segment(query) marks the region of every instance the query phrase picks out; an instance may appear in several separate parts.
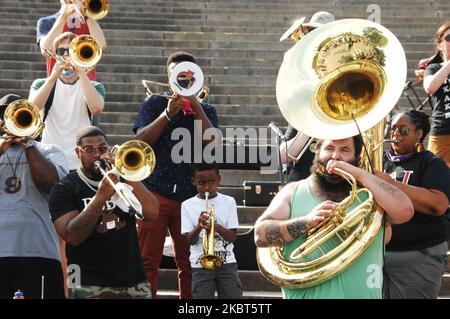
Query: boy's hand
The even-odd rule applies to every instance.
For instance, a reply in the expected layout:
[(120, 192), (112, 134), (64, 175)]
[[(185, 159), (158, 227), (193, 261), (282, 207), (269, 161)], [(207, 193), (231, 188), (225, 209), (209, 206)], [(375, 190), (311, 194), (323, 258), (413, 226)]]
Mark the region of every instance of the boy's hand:
[(209, 230), (211, 227), (211, 225), (209, 221), (210, 217), (208, 212), (204, 211), (202, 211), (198, 219), (198, 223), (201, 228), (204, 229)]

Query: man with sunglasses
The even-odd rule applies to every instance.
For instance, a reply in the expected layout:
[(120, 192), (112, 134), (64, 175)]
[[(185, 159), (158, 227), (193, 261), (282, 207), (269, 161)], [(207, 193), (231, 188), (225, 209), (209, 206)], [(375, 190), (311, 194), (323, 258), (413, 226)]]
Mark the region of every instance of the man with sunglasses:
[[(78, 11), (84, 14), (81, 0), (61, 0), (61, 9), (55, 14), (40, 18), (37, 23), (37, 43), (40, 47), (43, 55), (46, 59), (47, 69), (47, 76), (51, 75), (54, 66), (56, 62), (53, 58), (50, 58), (43, 48), (51, 49), (55, 38), (64, 32), (72, 32), (77, 35), (88, 34), (92, 35), (99, 43), (103, 50), (106, 48), (106, 40), (102, 30), (96, 20), (89, 19), (88, 17), (83, 17), (84, 21), (82, 19), (77, 11)], [(96, 72), (94, 68), (88, 74), (89, 80), (96, 81)]]
[(74, 151), (75, 145), (75, 137), (80, 127), (91, 125), (91, 116), (101, 113), (104, 107), (105, 89), (102, 83), (90, 81), (85, 71), (81, 68), (72, 64), (68, 53), (68, 49), (71, 41), (75, 38), (75, 34), (66, 32), (56, 38), (54, 44), (54, 50), (66, 63), (57, 62), (49, 78), (43, 79), (38, 79), (33, 82), (30, 92), (29, 100), (38, 106), (43, 115), (43, 120), (47, 123), (42, 135), (42, 140), (44, 143), (57, 145), (63, 149), (69, 162), (69, 170), (75, 170), (79, 165), (79, 161)]
[[(109, 181), (101, 173), (94, 163), (98, 161), (107, 160), (113, 164), (114, 160), (107, 142), (105, 133), (95, 126), (88, 126), (81, 130), (76, 137), (76, 147), (75, 151), (81, 163), (77, 170), (69, 174), (53, 187), (50, 194), (49, 205), (52, 218), (57, 232), (66, 242), (66, 254), (68, 261), (69, 277), (69, 297), (74, 298), (151, 298), (150, 284), (146, 278), (141, 257), (137, 236), (135, 217), (124, 210), (120, 200), (114, 197), (115, 191)], [(124, 181), (124, 187), (130, 187), (142, 207), (142, 211), (145, 220), (151, 220), (157, 218), (159, 211), (159, 206), (157, 201), (141, 182)], [(119, 181), (119, 177), (113, 172), (109, 170), (108, 175), (115, 184)]]

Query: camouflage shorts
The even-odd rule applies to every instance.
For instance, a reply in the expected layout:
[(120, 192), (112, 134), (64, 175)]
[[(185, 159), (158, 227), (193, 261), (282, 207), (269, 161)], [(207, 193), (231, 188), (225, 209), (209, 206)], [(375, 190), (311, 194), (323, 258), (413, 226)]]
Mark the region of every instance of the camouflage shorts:
[(147, 281), (145, 281), (131, 287), (112, 287), (90, 286), (83, 286), (76, 288), (69, 288), (69, 298), (74, 299), (151, 299), (151, 284)]

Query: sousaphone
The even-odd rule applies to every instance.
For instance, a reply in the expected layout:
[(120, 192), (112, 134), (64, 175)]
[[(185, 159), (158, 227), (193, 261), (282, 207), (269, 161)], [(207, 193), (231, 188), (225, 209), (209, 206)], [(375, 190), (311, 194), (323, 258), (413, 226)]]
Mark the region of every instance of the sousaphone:
[[(286, 52), (278, 74), (276, 89), (277, 100), (281, 112), (288, 122), (299, 131), (309, 136), (320, 139), (342, 139), (357, 135), (360, 129), (363, 134), (370, 160), (365, 156), (360, 164), (365, 170), (382, 170), (382, 147), (384, 118), (396, 104), (403, 91), (407, 70), (405, 53), (398, 39), (386, 28), (369, 20), (345, 19), (326, 24), (310, 32)], [(318, 284), (338, 274), (359, 258), (375, 239), (382, 225), (383, 213), (373, 200), (371, 191), (364, 189), (368, 194), (367, 203), (362, 203), (350, 212), (345, 210), (353, 205), (357, 192), (355, 179), (343, 170), (341, 175), (352, 181), (353, 188), (350, 196), (340, 203), (340, 208), (332, 218), (312, 230), (302, 238), (300, 246), (291, 254), (284, 254), (284, 247), (258, 248), (257, 257), (261, 273), (274, 284), (286, 287), (305, 287)], [(327, 252), (322, 251), (321, 244), (338, 236), (340, 244)], [(320, 257), (310, 258), (312, 254), (318, 252)]]

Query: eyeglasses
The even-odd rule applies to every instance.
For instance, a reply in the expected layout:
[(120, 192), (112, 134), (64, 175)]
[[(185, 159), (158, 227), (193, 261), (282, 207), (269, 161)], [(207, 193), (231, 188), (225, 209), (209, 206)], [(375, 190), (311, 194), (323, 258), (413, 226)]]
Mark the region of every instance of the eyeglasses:
[(405, 127), (392, 127), (391, 135), (392, 134), (396, 134), (394, 133), (398, 130), (401, 136), (407, 136), (409, 133), (409, 128)]
[(78, 147), (80, 150), (90, 155), (94, 155), (96, 152), (97, 151), (101, 154), (103, 154), (109, 151), (109, 147), (106, 145), (96, 146), (96, 147), (87, 145), (89, 146), (82, 146), (84, 147), (78, 146)]
[(69, 53), (69, 48), (65, 48), (59, 47), (61, 48), (56, 49), (56, 54), (60, 56), (61, 56), (65, 55), (63, 54), (67, 52), (68, 55)]
[(450, 42), (450, 34), (447, 34), (443, 39), (448, 42)]

